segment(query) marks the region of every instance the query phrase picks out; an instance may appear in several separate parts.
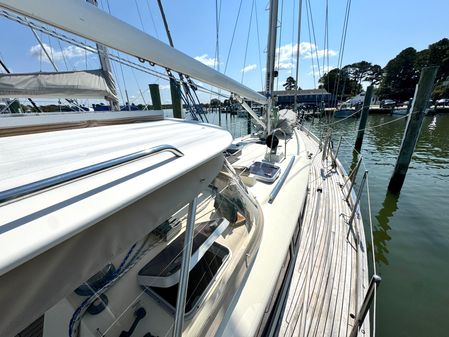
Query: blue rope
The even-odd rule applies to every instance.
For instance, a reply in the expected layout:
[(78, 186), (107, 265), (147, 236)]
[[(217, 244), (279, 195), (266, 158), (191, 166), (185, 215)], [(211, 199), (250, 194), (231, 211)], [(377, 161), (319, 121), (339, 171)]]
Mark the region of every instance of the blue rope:
[[(94, 294), (85, 299), (78, 307), (73, 314), (70, 320), (68, 333), (69, 337), (73, 337), (73, 332), (74, 324), (76, 321), (81, 311), (87, 304), (91, 299), (93, 296), (97, 296), (96, 292)], [(129, 250), (127, 254), (120, 264), (118, 268), (115, 272), (114, 275), (103, 287), (104, 288), (114, 280), (115, 280), (120, 273), (123, 269), (135, 247), (137, 243), (134, 243)]]

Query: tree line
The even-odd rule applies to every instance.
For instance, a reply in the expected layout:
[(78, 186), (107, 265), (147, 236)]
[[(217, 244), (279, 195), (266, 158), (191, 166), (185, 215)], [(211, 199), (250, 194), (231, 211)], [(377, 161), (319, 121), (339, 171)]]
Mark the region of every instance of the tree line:
[(388, 62), (384, 68), (378, 65), (365, 61), (358, 62), (339, 68), (333, 69), (322, 76), (319, 81), (319, 88), (325, 89), (330, 93), (335, 94), (340, 101), (356, 95), (362, 91), (362, 82), (367, 82), (377, 86), (376, 94), (381, 100), (386, 98), (405, 101), (412, 97), (415, 91), (415, 87), (418, 82), (421, 70), (425, 67), (435, 65), (439, 67), (435, 84), (432, 95), (432, 99), (449, 98), (449, 39), (445, 38), (435, 43), (430, 44), (428, 48), (418, 51), (411, 47), (404, 49), (396, 56)]

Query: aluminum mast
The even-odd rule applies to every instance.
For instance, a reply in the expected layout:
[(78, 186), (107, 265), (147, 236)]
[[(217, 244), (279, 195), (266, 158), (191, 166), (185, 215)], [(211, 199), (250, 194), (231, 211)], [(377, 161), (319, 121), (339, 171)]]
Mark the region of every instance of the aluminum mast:
[(272, 100), (272, 96), (274, 81), (274, 77), (275, 69), (274, 71), (276, 39), (277, 31), (278, 4), (278, 0), (270, 0), (270, 8), (269, 31), (267, 53), (266, 91), (268, 97), (266, 118), (267, 118), (266, 125), (267, 123), (267, 134), (270, 134), (271, 128), (271, 120)]

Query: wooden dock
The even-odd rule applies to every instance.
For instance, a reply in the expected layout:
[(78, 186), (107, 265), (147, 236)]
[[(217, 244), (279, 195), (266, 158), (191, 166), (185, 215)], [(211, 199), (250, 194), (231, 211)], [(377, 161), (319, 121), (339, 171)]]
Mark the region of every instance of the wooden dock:
[[(354, 323), (354, 317), (358, 312), (368, 285), (368, 274), (364, 232), (360, 213), (354, 218), (354, 234), (350, 233), (347, 241), (348, 223), (352, 206), (345, 201), (348, 183), (343, 192), (341, 187), (344, 183), (346, 177), (344, 171), (340, 166), (337, 170), (332, 169), (332, 161), (330, 157), (322, 161), (322, 153), (319, 149), (316, 141), (312, 135), (306, 141), (307, 151), (314, 157), (309, 179), (309, 190), (301, 230), (300, 243), (293, 276), (284, 305), (281, 321), (277, 328), (276, 336), (288, 337), (293, 336), (335, 336), (344, 337), (349, 336)], [(369, 318), (360, 331), (359, 336), (369, 336)], [(356, 242), (357, 235), (360, 239)]]

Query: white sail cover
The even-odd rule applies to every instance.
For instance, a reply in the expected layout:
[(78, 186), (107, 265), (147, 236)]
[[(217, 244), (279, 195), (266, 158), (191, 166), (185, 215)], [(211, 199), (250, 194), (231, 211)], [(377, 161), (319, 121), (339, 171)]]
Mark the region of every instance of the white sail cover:
[(48, 72), (13, 74), (0, 74), (0, 98), (18, 98), (22, 97), (31, 98), (73, 98), (112, 99), (116, 100), (115, 89), (115, 84), (111, 76), (101, 70), (74, 71), (68, 72)]

